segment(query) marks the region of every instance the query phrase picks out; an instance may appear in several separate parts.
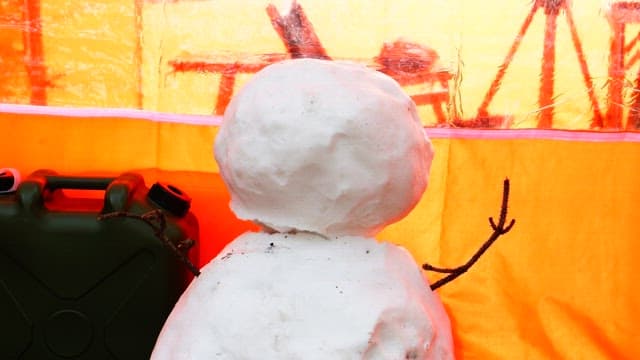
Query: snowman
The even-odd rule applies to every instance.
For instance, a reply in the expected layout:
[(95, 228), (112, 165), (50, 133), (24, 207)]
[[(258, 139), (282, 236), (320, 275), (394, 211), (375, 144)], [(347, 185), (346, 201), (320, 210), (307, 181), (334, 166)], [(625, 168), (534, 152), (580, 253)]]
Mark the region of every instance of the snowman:
[(231, 207), (238, 218), (255, 221), (263, 231), (245, 233), (234, 240), (201, 271), (179, 300), (162, 329), (152, 355), (153, 360), (248, 359), (367, 359), (454, 359), (449, 319), (439, 299), (431, 290), (417, 264), (406, 250), (394, 244), (376, 240), (373, 236), (386, 226), (401, 219), (415, 206), (426, 188), (433, 152), (432, 145), (423, 130), (414, 104), (397, 83), (388, 76), (359, 64), (312, 59), (295, 59), (270, 65), (255, 75), (229, 104), (215, 144), (215, 155), (223, 179), (231, 194)]

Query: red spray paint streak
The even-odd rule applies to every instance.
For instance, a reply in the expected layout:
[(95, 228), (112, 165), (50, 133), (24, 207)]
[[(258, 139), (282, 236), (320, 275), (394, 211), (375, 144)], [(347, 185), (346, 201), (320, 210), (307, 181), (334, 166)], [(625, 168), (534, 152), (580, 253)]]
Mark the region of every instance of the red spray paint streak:
[(540, 109), (538, 128), (546, 129), (552, 127), (554, 104), (554, 82), (555, 72), (556, 50), (555, 46), (556, 40), (557, 18), (560, 9), (546, 4), (545, 11), (546, 16), (545, 23), (545, 33), (543, 47), (543, 54), (541, 62), (542, 66), (541, 71), (541, 81), (538, 101)]
[(499, 89), (503, 78), (520, 45), (522, 40), (530, 25), (540, 4), (539, 2), (535, 2), (533, 7), (523, 23), (502, 64), (499, 66), (498, 71), (485, 96), (478, 110), (476, 117), (480, 118), (489, 116), (488, 109), (489, 105)]
[(236, 77), (237, 73), (255, 73), (267, 66), (276, 62), (289, 58), (289, 56), (284, 54), (263, 54), (244, 58), (243, 60), (234, 59), (223, 56), (216, 56), (208, 58), (200, 57), (199, 56), (173, 60), (169, 62), (174, 72), (188, 72), (215, 73), (220, 74), (220, 81), (218, 87), (218, 91), (214, 113), (216, 115), (222, 115), (233, 94)]
[(26, 56), (25, 57), (25, 64), (30, 81), (31, 87), (31, 97), (30, 102), (34, 105), (47, 105), (47, 99), (46, 89), (48, 85), (46, 67), (44, 61), (44, 56), (42, 38), (42, 27), (40, 13), (40, 0), (26, 0), (23, 9), (23, 18), (27, 27), (23, 32)]
[(640, 23), (640, 3), (627, 1), (612, 4), (608, 17), (612, 30), (612, 34), (610, 42), (609, 77), (608, 106), (604, 127), (614, 129), (622, 129), (624, 101), (624, 88), (626, 64), (625, 63), (625, 56), (634, 44), (633, 39), (627, 46), (625, 38), (625, 28), (627, 24), (635, 24)]

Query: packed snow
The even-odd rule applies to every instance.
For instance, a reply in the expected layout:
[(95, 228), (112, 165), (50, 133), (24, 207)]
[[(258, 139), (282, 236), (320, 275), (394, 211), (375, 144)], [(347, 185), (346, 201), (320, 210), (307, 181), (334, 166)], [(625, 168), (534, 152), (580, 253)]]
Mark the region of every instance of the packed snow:
[(276, 359), (340, 360), (357, 359), (451, 359), (451, 341), (448, 319), (436, 295), (426, 288), (424, 279), (410, 255), (404, 249), (388, 243), (380, 243), (368, 238), (348, 236), (328, 239), (313, 233), (282, 234), (247, 233), (229, 244), (215, 259), (202, 269), (201, 275), (192, 283), (171, 314), (161, 334), (152, 359), (216, 359), (243, 360)]
[(258, 222), (280, 232), (295, 230), (315, 232), (330, 235), (353, 235), (372, 236), (385, 226), (402, 218), (413, 208), (426, 188), (433, 152), (431, 144), (424, 134), (414, 103), (390, 77), (361, 65), (308, 59), (300, 59), (275, 64), (258, 73), (231, 102), (225, 113), (223, 124), (215, 144), (215, 155), (222, 175), (231, 193), (231, 208), (239, 218)]

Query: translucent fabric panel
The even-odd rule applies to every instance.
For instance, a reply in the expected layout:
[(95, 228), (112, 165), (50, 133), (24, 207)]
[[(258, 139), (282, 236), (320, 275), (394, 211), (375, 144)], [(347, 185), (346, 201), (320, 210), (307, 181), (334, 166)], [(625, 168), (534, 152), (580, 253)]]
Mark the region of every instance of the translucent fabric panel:
[(0, 88), (0, 102), (79, 107), (134, 108), (173, 113), (221, 115), (230, 99), (255, 72), (271, 63), (294, 57), (321, 57), (359, 62), (387, 73), (400, 82), (419, 105), (424, 125), (491, 128), (547, 128), (597, 130), (636, 130), (640, 125), (635, 97), (640, 57), (638, 49), (640, 6), (634, 1), (498, 0), (381, 0), (377, 1), (341, 0), (246, 0), (148, 0), (81, 2), (50, 0), (0, 1), (0, 66), (4, 80)]

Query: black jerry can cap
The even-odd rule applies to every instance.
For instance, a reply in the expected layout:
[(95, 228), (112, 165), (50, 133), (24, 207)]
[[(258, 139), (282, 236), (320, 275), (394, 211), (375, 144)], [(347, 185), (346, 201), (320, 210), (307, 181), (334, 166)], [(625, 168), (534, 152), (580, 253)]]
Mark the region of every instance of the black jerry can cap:
[(13, 172), (9, 169), (0, 169), (0, 193), (3, 193), (15, 191), (16, 187), (16, 183), (18, 180)]
[(173, 185), (156, 182), (156, 183), (151, 186), (147, 195), (148, 199), (152, 201), (175, 216), (182, 217), (186, 215), (190, 208), (191, 202), (191, 198), (182, 191)]

